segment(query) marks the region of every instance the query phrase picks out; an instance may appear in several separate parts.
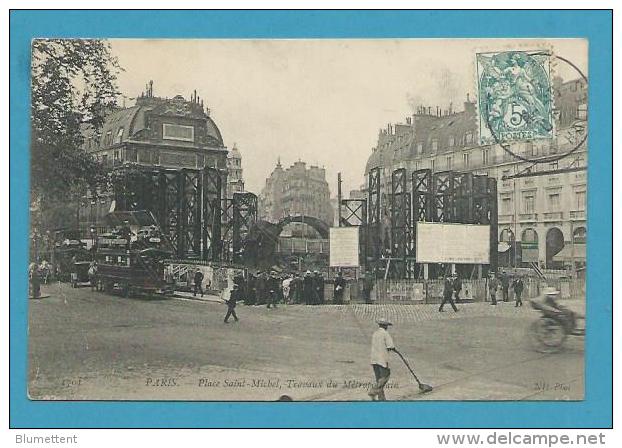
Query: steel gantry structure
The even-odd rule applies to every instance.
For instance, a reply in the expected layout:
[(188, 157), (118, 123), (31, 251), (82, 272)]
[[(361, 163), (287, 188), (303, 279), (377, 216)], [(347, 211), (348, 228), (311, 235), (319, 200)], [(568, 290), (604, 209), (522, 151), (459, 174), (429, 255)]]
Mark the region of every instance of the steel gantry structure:
[[(490, 225), (490, 269), (497, 270), (497, 199), (496, 180), (485, 175), (448, 171), (434, 173), (429, 169), (415, 170), (409, 177), (406, 168), (398, 168), (391, 173), (390, 191), (386, 203), (382, 204), (380, 168), (373, 168), (368, 175), (366, 240), (368, 260), (368, 267), (378, 267), (384, 262), (385, 275), (394, 278), (416, 278), (421, 276), (424, 271), (416, 259), (416, 222), (433, 222), (475, 224)], [(382, 220), (381, 212), (384, 206), (390, 220), (388, 225)], [(387, 237), (391, 240), (384, 243), (385, 251), (382, 243)], [(432, 273), (437, 274), (436, 270), (432, 266)]]
[(173, 248), (175, 257), (181, 259), (200, 259), (206, 261), (220, 261), (228, 258), (229, 251), (223, 251), (223, 239), (233, 241), (234, 251), (243, 247), (245, 238), (251, 225), (257, 220), (257, 197), (252, 193), (235, 194), (233, 200), (223, 199), (223, 187), (226, 183), (226, 172), (210, 167), (199, 169), (172, 169), (131, 165), (125, 165), (114, 170), (111, 175), (111, 184), (116, 210), (124, 211), (141, 210), (152, 211), (163, 233), (169, 240)]

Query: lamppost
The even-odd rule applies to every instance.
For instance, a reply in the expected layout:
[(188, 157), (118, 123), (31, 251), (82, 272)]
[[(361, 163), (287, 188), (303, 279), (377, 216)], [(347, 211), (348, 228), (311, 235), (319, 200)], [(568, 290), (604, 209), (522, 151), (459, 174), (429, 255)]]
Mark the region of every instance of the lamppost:
[(97, 229), (96, 229), (95, 225), (91, 225), (89, 231), (90, 229), (91, 239), (91, 249), (92, 251), (95, 246), (96, 234)]

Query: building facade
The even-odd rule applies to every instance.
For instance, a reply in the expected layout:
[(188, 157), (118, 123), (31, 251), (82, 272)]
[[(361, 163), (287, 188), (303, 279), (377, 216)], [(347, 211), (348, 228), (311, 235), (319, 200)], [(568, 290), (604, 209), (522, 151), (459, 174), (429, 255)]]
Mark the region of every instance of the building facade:
[(297, 161), (290, 167), (284, 170), (279, 160), (274, 170), (267, 179), (259, 198), (259, 210), (260, 218), (272, 222), (277, 222), (288, 216), (308, 216), (318, 218), (330, 226), (333, 222), (334, 213), (330, 200), (330, 192), (324, 168), (313, 166), (307, 167), (305, 162)]
[(233, 147), (229, 152), (227, 156), (227, 198), (232, 200), (234, 193), (241, 193), (245, 192), (245, 186), (243, 176), (242, 157), (240, 152), (235, 143)]
[(209, 108), (205, 108), (202, 100), (197, 96), (195, 91), (189, 101), (180, 95), (170, 98), (162, 98), (153, 96), (153, 84), (149, 83), (146, 91), (137, 98), (134, 106), (116, 109), (108, 115), (100, 133), (96, 134), (85, 129), (84, 149), (110, 168), (128, 163), (175, 168), (195, 168), (212, 167), (225, 171), (227, 167), (227, 151), (221, 134), (217, 126), (210, 116)]
[(462, 111), (455, 112), (452, 105), (446, 110), (436, 107), (419, 107), (416, 113), (406, 118), (405, 123), (390, 124), (379, 132), (377, 144), (373, 149), (366, 166), (366, 187), (370, 170), (379, 167), (381, 175), (381, 208), (388, 208), (392, 171), (405, 167), (409, 173), (421, 169), (429, 169), (433, 172), (447, 171), (468, 172), (496, 177), (498, 184), (499, 235), (499, 261), (501, 266), (524, 266), (534, 263), (546, 268), (583, 267), (585, 263), (587, 171), (587, 84), (582, 80), (564, 82), (555, 78), (554, 83), (556, 118), (556, 139), (513, 143), (509, 148), (511, 152), (530, 161), (515, 157), (499, 145), (479, 145), (478, 140), (478, 128), (476, 104), (467, 97)]
[[(219, 170), (223, 179), (223, 186), (227, 187), (228, 152), (219, 129), (210, 116), (210, 111), (194, 91), (189, 101), (180, 95), (170, 98), (161, 98), (153, 95), (153, 83), (149, 82), (145, 91), (137, 98), (134, 106), (116, 109), (107, 115), (101, 131), (97, 134), (88, 128), (83, 129), (85, 151), (103, 163), (105, 167), (110, 169), (127, 165), (151, 166), (176, 169), (201, 169), (207, 167), (215, 168)], [(112, 195), (102, 195), (98, 200), (94, 200), (89, 193), (78, 206), (78, 227), (83, 230), (101, 221), (102, 217), (111, 209)]]

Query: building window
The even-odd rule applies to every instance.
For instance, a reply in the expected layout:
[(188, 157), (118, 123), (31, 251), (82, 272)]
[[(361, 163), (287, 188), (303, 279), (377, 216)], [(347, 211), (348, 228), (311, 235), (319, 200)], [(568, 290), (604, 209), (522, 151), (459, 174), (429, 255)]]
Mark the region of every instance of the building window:
[(573, 242), (576, 244), (585, 244), (586, 242), (586, 228), (584, 227), (579, 227), (573, 230)]
[(530, 192), (523, 195), (523, 212), (527, 214), (530, 214), (535, 212), (535, 194), (534, 192)]
[(431, 145), (432, 151), (437, 151), (438, 149), (438, 141), (437, 139), (433, 139), (431, 142)]
[(423, 144), (424, 143), (420, 142), (418, 143), (417, 144), (417, 154), (422, 154), (423, 152)]
[(549, 164), (549, 170), (551, 170), (553, 171), (558, 169), (559, 167), (559, 165), (558, 161), (556, 161)]
[(194, 127), (174, 124), (164, 123), (163, 126), (163, 139), (176, 140), (194, 142)]
[(560, 195), (559, 191), (554, 193), (549, 193), (548, 198), (548, 206), (551, 211), (557, 211), (559, 210), (561, 205), (560, 200)]
[(470, 164), (470, 154), (468, 153), (463, 153), (463, 164), (464, 168), (468, 168)]
[(449, 139), (449, 147), (453, 147), (455, 144), (455, 140), (454, 136), (450, 136)]
[(473, 133), (469, 131), (465, 135), (465, 140), (466, 144), (471, 144), (473, 141)]
[(111, 145), (112, 137), (112, 131), (107, 131), (106, 136), (105, 134), (104, 144), (105, 146), (109, 146)]
[(586, 206), (586, 192), (584, 191), (576, 191), (575, 194), (576, 201), (575, 202), (577, 211), (578, 210), (585, 210)]
[(483, 149), (482, 152), (482, 164), (486, 166), (487, 165), (489, 164), (489, 149)]
[(119, 128), (115, 137), (114, 142), (116, 144), (122, 143), (122, 141), (124, 129), (122, 126), (121, 128)]
[(451, 156), (448, 156), (446, 159), (446, 165), (448, 170), (451, 170), (452, 168), (452, 163), (453, 161)]
[(119, 159), (119, 152), (120, 151), (116, 150), (114, 152), (114, 159), (115, 161)]
[(513, 201), (511, 196), (507, 196), (502, 198), (502, 213), (505, 214), (509, 214), (513, 213)]
[(430, 164), (430, 168), (433, 173), (435, 170), (435, 159), (431, 159)]
[(587, 120), (587, 105), (585, 104), (580, 104), (577, 109), (577, 119), (582, 120)]

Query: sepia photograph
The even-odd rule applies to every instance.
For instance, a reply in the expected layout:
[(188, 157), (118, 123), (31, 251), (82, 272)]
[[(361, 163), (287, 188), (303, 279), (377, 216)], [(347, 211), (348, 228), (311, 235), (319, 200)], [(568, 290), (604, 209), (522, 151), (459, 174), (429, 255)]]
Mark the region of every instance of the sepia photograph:
[(585, 399), (586, 288), (589, 40), (585, 39), (64, 39), (39, 37), (31, 41), (28, 351), (28, 396), (29, 400), (206, 401), (580, 401)]

